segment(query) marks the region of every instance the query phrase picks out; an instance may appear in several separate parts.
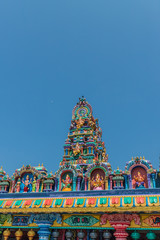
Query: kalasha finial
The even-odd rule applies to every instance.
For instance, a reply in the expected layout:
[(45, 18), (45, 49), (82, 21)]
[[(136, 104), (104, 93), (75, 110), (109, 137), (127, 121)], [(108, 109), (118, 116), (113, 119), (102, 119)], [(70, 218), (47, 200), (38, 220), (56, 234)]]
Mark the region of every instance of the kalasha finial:
[(42, 162), (42, 166), (43, 168), (43, 164)]
[(140, 160), (142, 160), (142, 157), (140, 155)]
[(145, 157), (143, 155), (143, 160), (145, 160)]

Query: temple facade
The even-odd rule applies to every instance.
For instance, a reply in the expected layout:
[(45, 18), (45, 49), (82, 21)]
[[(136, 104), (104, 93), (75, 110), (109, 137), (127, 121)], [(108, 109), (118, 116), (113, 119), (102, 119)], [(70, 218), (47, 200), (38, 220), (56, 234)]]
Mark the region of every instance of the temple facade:
[(152, 163), (141, 156), (132, 158), (126, 164), (123, 170), (119, 169), (113, 170), (108, 160), (108, 155), (102, 137), (102, 132), (98, 120), (93, 117), (92, 108), (83, 96), (72, 110), (72, 119), (67, 138), (64, 145), (64, 154), (60, 162), (59, 169), (54, 173), (50, 172), (42, 165), (35, 167), (29, 165), (18, 168), (10, 178), (1, 167), (0, 171), (0, 239), (9, 240), (50, 240), (101, 240), (160, 239), (160, 171), (153, 168)]

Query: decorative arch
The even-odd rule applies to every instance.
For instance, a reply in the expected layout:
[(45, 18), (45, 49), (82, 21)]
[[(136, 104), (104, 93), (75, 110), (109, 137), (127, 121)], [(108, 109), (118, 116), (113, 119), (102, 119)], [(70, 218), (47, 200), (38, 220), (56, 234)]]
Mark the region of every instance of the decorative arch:
[(42, 176), (40, 172), (34, 167), (32, 167), (29, 165), (25, 166), (24, 166), (21, 168), (16, 170), (12, 177), (12, 185), (11, 192), (37, 192), (41, 191), (40, 187), (40, 183)]
[(85, 174), (85, 176), (88, 180), (88, 190), (101, 190), (108, 189), (108, 180), (109, 172), (108, 168), (104, 163), (96, 165), (97, 164), (92, 164), (88, 169), (88, 170)]
[(132, 167), (131, 171), (132, 187), (132, 188), (136, 189), (134, 188), (148, 188), (147, 170), (146, 165), (145, 167), (141, 165), (136, 165), (138, 166)]
[(58, 171), (56, 173), (56, 180), (58, 185), (57, 188), (60, 191), (75, 191), (76, 189), (76, 180), (79, 173), (79, 172), (74, 166), (67, 163), (67, 164), (64, 165), (60, 167)]
[(156, 171), (157, 170), (153, 169), (151, 162), (147, 160), (143, 157), (143, 160), (142, 157), (137, 157), (135, 158), (133, 160), (133, 158), (126, 164), (125, 169), (125, 173), (127, 176), (130, 189), (131, 188), (147, 188), (152, 186), (155, 187), (155, 175)]
[(102, 169), (105, 173), (105, 176), (109, 176), (109, 172), (108, 168), (105, 164), (101, 164), (97, 165), (96, 164), (92, 164), (88, 169), (86, 173), (85, 174), (86, 177), (89, 178), (90, 178), (92, 171), (98, 168), (98, 169)]

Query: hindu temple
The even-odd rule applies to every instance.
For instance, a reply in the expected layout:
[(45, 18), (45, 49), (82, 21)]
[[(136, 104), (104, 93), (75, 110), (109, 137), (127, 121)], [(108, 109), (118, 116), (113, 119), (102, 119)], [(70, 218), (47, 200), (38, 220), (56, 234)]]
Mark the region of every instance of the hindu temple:
[(160, 170), (153, 167), (151, 161), (142, 156), (137, 156), (127, 160), (126, 164), (122, 170), (118, 168), (113, 170), (109, 160), (105, 144), (102, 140), (102, 131), (99, 125), (98, 119), (94, 118), (91, 105), (82, 97), (73, 109), (71, 123), (68, 134), (64, 144), (64, 154), (60, 160), (59, 169), (50, 169), (50, 171), (42, 164), (38, 166), (27, 165), (15, 170), (11, 177), (1, 167), (0, 172), (0, 239), (7, 240), (89, 240), (127, 240), (160, 239)]

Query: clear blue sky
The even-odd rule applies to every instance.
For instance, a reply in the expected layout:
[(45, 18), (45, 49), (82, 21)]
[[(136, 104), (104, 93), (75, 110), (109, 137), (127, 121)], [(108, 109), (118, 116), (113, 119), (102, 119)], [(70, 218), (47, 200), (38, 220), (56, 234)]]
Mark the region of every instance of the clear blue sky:
[(103, 137), (109, 157), (109, 161), (114, 169), (118, 166), (124, 170), (125, 164), (132, 156), (143, 155), (152, 162), (154, 167), (158, 169), (158, 160), (160, 152), (160, 1), (132, 1), (82, 0), (78, 1), (64, 0), (49, 0), (45, 1), (37, 0), (33, 1), (0, 1), (0, 163), (10, 175), (24, 164), (38, 165), (38, 163), (44, 163), (48, 170), (55, 172), (63, 155), (63, 145), (68, 133), (72, 110), (80, 96), (84, 95), (93, 108), (94, 117), (99, 118), (99, 122), (103, 132)]

